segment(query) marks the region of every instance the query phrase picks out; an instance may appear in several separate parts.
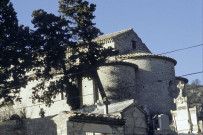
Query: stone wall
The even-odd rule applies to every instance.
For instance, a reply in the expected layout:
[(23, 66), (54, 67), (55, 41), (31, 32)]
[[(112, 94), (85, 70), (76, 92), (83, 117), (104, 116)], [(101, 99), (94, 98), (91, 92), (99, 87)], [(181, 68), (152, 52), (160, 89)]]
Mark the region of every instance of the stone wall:
[(68, 105), (66, 100), (55, 100), (55, 104), (54, 102), (50, 107), (45, 105), (46, 104), (39, 103), (35, 104), (29, 103), (29, 99), (27, 102), (25, 101), (22, 103), (16, 104), (13, 106), (9, 106), (1, 107), (0, 110), (0, 122), (5, 120), (9, 120), (12, 115), (16, 114), (20, 116), (20, 117), (31, 118), (39, 118), (40, 116), (40, 110), (42, 107), (45, 113), (45, 116), (50, 116), (55, 115), (61, 112), (62, 111), (70, 111), (71, 109), (69, 105)]
[(142, 57), (144, 58), (132, 59), (125, 60), (127, 61), (135, 64), (138, 66), (138, 70), (136, 72), (136, 98), (138, 101), (138, 103), (148, 108), (152, 114), (169, 114), (171, 109), (175, 107), (175, 106), (172, 99), (173, 91), (175, 88), (175, 78), (174, 63), (168, 60), (163, 60), (165, 59)]
[(11, 121), (5, 122), (3, 124), (1, 121), (0, 126), (0, 135), (13, 135), (19, 131), (17, 131), (18, 129), (16, 127), (17, 124), (15, 120)]
[[(135, 73), (136, 71), (135, 67), (130, 66), (126, 65), (110, 65), (108, 66), (101, 66), (98, 71), (98, 73), (104, 89), (107, 95), (107, 96), (110, 100), (114, 100), (119, 101), (125, 99), (131, 99), (135, 97), (136, 83)], [(97, 86), (95, 81), (87, 78), (83, 78), (82, 81), (82, 105), (93, 105), (98, 99), (101, 100), (102, 100)]]
[(48, 118), (29, 119), (23, 120), (14, 120), (1, 123), (0, 124), (0, 135), (57, 135), (57, 131), (56, 124), (51, 119), (51, 117), (46, 117)]
[[(134, 59), (127, 59), (123, 61), (130, 63), (138, 66), (138, 70), (135, 70), (132, 65), (122, 65), (103, 66), (99, 68), (98, 72), (104, 88), (109, 99), (115, 100), (119, 101), (119, 100), (135, 98), (139, 104), (147, 107), (152, 115), (157, 114), (169, 114), (171, 109), (175, 109), (175, 104), (173, 103), (174, 93), (177, 89), (176, 90), (175, 72), (174, 68), (175, 64), (171, 61), (158, 56), (156, 57), (146, 57)], [(92, 87), (93, 82), (89, 81), (84, 85), (89, 88), (85, 90), (89, 94), (88, 90), (94, 93), (93, 86)], [(91, 100), (90, 99), (87, 95), (87, 100)]]
[(98, 72), (99, 76), (102, 81), (102, 84), (106, 93), (108, 98), (113, 100), (117, 100), (117, 101), (125, 99), (131, 99), (135, 97), (136, 83), (135, 72), (136, 72), (134, 67), (126, 65), (114, 65), (110, 66), (104, 66), (100, 67)]
[(88, 78), (84, 78), (83, 76), (82, 81), (82, 83), (81, 88), (82, 88), (81, 92), (82, 98), (81, 96), (82, 100), (81, 99), (82, 103), (81, 105), (93, 105), (95, 103), (96, 97), (95, 99), (96, 94), (95, 91), (96, 91), (94, 87), (94, 80)]
[[(23, 119), (9, 121), (1, 123), (0, 124), (0, 135), (86, 135), (86, 133), (97, 133), (102, 135), (103, 133), (111, 135), (113, 134), (120, 135), (124, 135), (123, 124), (120, 125), (116, 124), (112, 121), (110, 122), (110, 118), (111, 120), (112, 116), (107, 118), (103, 117), (103, 120), (101, 120), (101, 117), (96, 120), (95, 119), (97, 118), (92, 118), (91, 120), (88, 118), (91, 121), (85, 122), (86, 121), (76, 122), (71, 120), (76, 114), (69, 112), (62, 112), (57, 115), (43, 118), (31, 119)], [(109, 120), (106, 124), (104, 121), (106, 120)], [(82, 119), (75, 119), (80, 121)], [(87, 117), (91, 115), (86, 115)], [(81, 114), (77, 116), (79, 117)], [(100, 123), (97, 122), (99, 121)]]
[[(2, 113), (6, 113), (6, 114), (10, 113), (10, 115), (14, 114), (17, 114), (21, 111), (19, 110), (25, 109), (26, 117), (27, 118), (38, 118), (40, 117), (39, 112), (42, 107), (45, 112), (45, 116), (48, 116), (55, 115), (62, 111), (70, 111), (70, 107), (67, 103), (66, 99), (65, 97), (62, 101), (61, 94), (61, 93), (57, 95), (55, 99), (53, 99), (54, 102), (50, 107), (45, 105), (44, 103), (40, 103), (36, 101), (34, 104), (32, 101), (32, 92), (33, 92), (32, 88), (36, 86), (38, 84), (42, 82), (39, 80), (33, 80), (29, 82), (28, 82), (27, 86), (24, 89), (23, 86), (20, 90), (20, 97), (22, 98), (22, 102), (14, 101), (14, 105), (10, 106), (9, 111), (7, 108), (7, 110), (3, 107), (0, 108), (0, 122), (1, 120), (1, 115)], [(56, 78), (60, 76), (58, 76), (52, 80), (56, 80)], [(49, 82), (47, 82), (46, 84), (47, 86)], [(12, 108), (12, 113), (10, 109), (10, 108)], [(43, 90), (46, 91), (46, 90), (47, 89)]]
[(126, 121), (126, 123), (124, 127), (125, 131), (124, 129), (126, 135), (147, 135), (148, 131), (148, 127), (145, 113), (137, 108), (132, 106), (122, 113), (123, 117)]
[(133, 49), (132, 45), (132, 41), (135, 41), (136, 43), (136, 48), (134, 49), (138, 50), (142, 50), (140, 51), (149, 53), (150, 52), (149, 50), (142, 41), (133, 30), (131, 31), (130, 31), (124, 34), (120, 35), (115, 38), (114, 39), (115, 45), (115, 49), (118, 50), (119, 50), (119, 54), (123, 54), (128, 52), (129, 51)]
[(106, 133), (110, 135), (114, 134), (119, 135), (123, 135), (123, 127), (121, 126), (113, 126), (105, 124), (100, 124), (79, 122), (72, 122), (68, 121), (68, 115), (64, 113), (62, 113), (55, 117), (50, 117), (34, 119), (18, 120), (14, 120), (1, 123), (0, 124), (0, 135), (86, 135), (86, 133), (102, 133)]
[[(92, 133), (97, 133), (97, 135), (101, 135), (105, 134), (112, 135), (116, 134), (117, 135), (121, 135), (125, 134), (123, 132), (123, 128), (121, 127), (113, 126), (102, 124), (85, 123), (71, 122), (67, 122), (67, 128), (68, 130), (67, 135), (87, 135), (88, 132), (89, 134), (90, 135), (94, 134)], [(61, 133), (60, 135), (62, 135)]]

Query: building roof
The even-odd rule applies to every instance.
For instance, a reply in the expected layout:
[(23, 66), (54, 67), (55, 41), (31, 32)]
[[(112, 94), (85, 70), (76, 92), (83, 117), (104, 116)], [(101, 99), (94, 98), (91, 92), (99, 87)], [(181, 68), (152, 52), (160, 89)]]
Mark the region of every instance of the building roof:
[(106, 66), (119, 65), (123, 65), (130, 66), (134, 68), (136, 71), (138, 68), (139, 67), (135, 64), (129, 62), (121, 61), (108, 61), (104, 64), (100, 66)]
[(120, 59), (118, 58), (123, 59), (127, 59), (131, 58), (135, 59), (144, 58), (154, 58), (163, 59), (173, 62), (175, 66), (177, 63), (177, 61), (176, 60), (169, 57), (155, 54), (149, 53), (131, 53), (133, 52), (129, 53), (128, 51), (128, 53), (116, 56), (117, 59)]
[[(127, 100), (120, 102), (113, 103), (109, 105), (108, 104), (108, 108), (109, 114), (119, 113), (117, 112), (121, 113), (119, 112), (124, 112), (128, 107), (135, 106), (141, 111), (144, 113), (145, 113), (147, 112), (143, 111), (139, 105), (135, 103), (134, 99), (129, 99), (131, 100)], [(103, 114), (104, 112), (104, 106), (99, 106), (101, 107), (97, 107), (99, 108), (91, 113)]]
[(177, 79), (175, 80), (180, 80), (185, 82), (186, 85), (188, 83), (188, 79), (180, 76), (179, 76), (175, 78)]
[[(177, 63), (177, 61), (176, 60), (166, 56), (154, 54), (150, 53), (150, 50), (145, 46), (147, 45), (143, 44), (149, 52), (143, 51), (144, 50), (135, 49), (131, 50), (128, 52), (122, 55), (117, 56), (117, 58), (140, 58), (147, 57), (163, 59), (173, 62), (175, 66)], [(94, 39), (94, 41), (101, 41), (109, 39), (111, 39), (111, 40), (121, 35), (125, 34), (129, 32), (134, 32), (136, 34), (133, 30), (133, 28), (128, 29), (124, 30), (109, 34), (100, 36)]]
[(129, 32), (132, 31), (134, 32), (132, 28), (128, 29), (117, 32), (105, 35), (99, 36), (98, 37), (94, 39), (94, 41), (98, 41), (111, 38), (114, 38), (118, 36)]
[(119, 116), (112, 115), (106, 114), (100, 114), (90, 113), (74, 112), (66, 112), (70, 115), (69, 117), (69, 121), (78, 122), (92, 123), (101, 124), (116, 125), (121, 125), (121, 126), (125, 124), (125, 120), (123, 119)]

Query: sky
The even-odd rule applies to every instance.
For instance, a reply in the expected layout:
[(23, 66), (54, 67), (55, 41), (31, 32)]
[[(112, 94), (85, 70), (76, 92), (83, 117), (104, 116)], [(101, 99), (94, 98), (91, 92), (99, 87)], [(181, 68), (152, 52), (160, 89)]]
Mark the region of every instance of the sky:
[[(99, 29), (105, 34), (113, 33), (119, 31), (126, 29), (133, 28), (138, 35), (151, 51), (152, 53), (159, 54), (166, 52), (184, 48), (196, 45), (199, 45), (203, 43), (203, 0), (88, 0), (88, 1), (97, 5), (95, 13), (96, 17), (94, 21)], [(165, 55), (177, 60), (177, 64), (175, 67), (176, 76), (179, 76), (192, 73), (203, 71), (203, 46), (198, 47), (166, 54)], [(43, 9), (49, 13), (53, 13), (58, 15), (58, 0), (11, 0), (14, 6), (20, 24), (33, 28), (33, 25), (31, 24), (32, 16), (31, 18), (32, 11), (39, 9)], [(189, 81), (190, 84), (194, 79), (199, 79), (203, 85), (203, 74), (201, 73), (199, 74), (185, 76)]]

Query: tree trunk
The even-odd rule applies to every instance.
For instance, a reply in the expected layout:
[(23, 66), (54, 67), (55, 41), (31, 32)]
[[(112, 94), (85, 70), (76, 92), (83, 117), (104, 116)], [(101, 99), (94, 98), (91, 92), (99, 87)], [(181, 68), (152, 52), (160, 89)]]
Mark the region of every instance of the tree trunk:
[(96, 69), (93, 73), (93, 77), (95, 80), (98, 86), (99, 90), (100, 93), (104, 104), (109, 104), (109, 102), (105, 92), (102, 84), (97, 71)]

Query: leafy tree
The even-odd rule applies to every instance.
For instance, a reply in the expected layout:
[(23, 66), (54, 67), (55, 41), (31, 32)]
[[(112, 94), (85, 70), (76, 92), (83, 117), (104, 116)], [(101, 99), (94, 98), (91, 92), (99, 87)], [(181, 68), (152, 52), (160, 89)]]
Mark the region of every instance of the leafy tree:
[[(71, 22), (60, 16), (57, 16), (53, 14), (50, 14), (41, 9), (33, 12), (33, 18), (32, 22), (36, 29), (33, 35), (34, 35), (36, 43), (34, 51), (38, 54), (36, 55), (37, 59), (35, 62), (35, 73), (37, 79), (41, 79), (41, 83), (34, 87), (33, 96), (33, 100), (37, 100), (45, 103), (50, 106), (53, 101), (52, 99), (56, 97), (57, 94), (61, 93), (66, 92), (71, 89), (76, 90), (72, 92), (77, 92), (76, 87), (70, 80), (68, 68), (70, 64), (69, 60), (67, 58), (67, 48), (75, 44), (72, 40), (72, 35), (69, 24)], [(58, 74), (63, 75), (56, 80), (52, 79)], [(45, 84), (49, 81), (50, 83), (47, 90)], [(78, 106), (80, 105), (75, 105)]]
[[(95, 27), (95, 23), (93, 23), (94, 16), (93, 13), (96, 9), (96, 5), (90, 4), (86, 1), (80, 0), (61, 0), (59, 3), (59, 11), (61, 14), (61, 16), (56, 16), (53, 14), (49, 14), (42, 10), (37, 10), (33, 12), (33, 18), (32, 22), (36, 29), (34, 33), (38, 47), (34, 50), (38, 53), (39, 59), (36, 63), (36, 72), (37, 78), (42, 78), (42, 82), (37, 85), (34, 89), (33, 96), (34, 99), (38, 99), (40, 102), (44, 102), (49, 105), (52, 103), (52, 99), (56, 97), (57, 94), (65, 92), (68, 98), (68, 102), (74, 110), (79, 107), (79, 93), (78, 89), (75, 84), (75, 82), (78, 78), (85, 77), (95, 79), (99, 88), (102, 98), (107, 99), (105, 93), (98, 75), (97, 70), (99, 66), (104, 64), (108, 56), (113, 55), (111, 48), (104, 48), (100, 45), (93, 41), (93, 39), (102, 34), (99, 29)], [(59, 79), (55, 80), (51, 80), (57, 73), (63, 75)], [(50, 81), (47, 91), (45, 88), (44, 90), (46, 81)], [(71, 56), (67, 58), (67, 48), (72, 51), (68, 53)], [(38, 93), (42, 92), (41, 95)]]
[[(79, 92), (75, 84), (75, 81), (82, 76), (95, 79), (99, 88), (102, 98), (108, 101), (97, 72), (99, 66), (104, 64), (108, 56), (114, 55), (114, 54), (111, 48), (104, 48), (92, 40), (102, 34), (99, 29), (95, 27), (95, 23), (93, 23), (94, 16), (93, 14), (97, 5), (91, 4), (84, 0), (61, 0), (59, 3), (59, 11), (62, 16), (58, 16), (48, 13), (41, 9), (34, 11), (32, 15), (33, 17), (32, 23), (34, 24), (35, 30), (31, 31), (28, 27), (18, 26), (18, 21), (16, 17), (16, 14), (9, 0), (2, 0), (0, 3), (0, 69), (0, 98), (7, 102), (12, 102), (14, 98), (21, 99), (16, 95), (20, 92), (19, 89), (26, 84), (29, 79), (24, 73), (32, 71), (36, 79), (42, 81), (34, 88), (33, 95), (33, 100), (37, 100), (41, 102), (45, 102), (48, 106), (53, 102), (52, 99), (56, 97), (57, 94), (65, 92), (68, 98), (68, 102), (74, 109), (79, 107)], [(57, 80), (53, 77), (57, 75), (61, 75)], [(47, 90), (46, 88), (46, 82), (50, 82)], [(71, 49), (71, 53), (67, 51)], [(16, 89), (9, 89), (13, 87)]]
[(192, 81), (191, 85), (197, 87), (195, 86), (199, 86), (201, 81), (198, 79), (196, 79)]
[(90, 78), (96, 80), (100, 93), (103, 99), (104, 103), (108, 103), (108, 100), (104, 90), (100, 79), (97, 71), (99, 67), (100, 66), (104, 64), (105, 64), (107, 57), (117, 54), (111, 49), (113, 48), (104, 48), (102, 45), (95, 42), (94, 41), (95, 38), (102, 34), (98, 28), (97, 29), (94, 22), (93, 24), (93, 20), (95, 17), (93, 14), (96, 9), (96, 5), (94, 4), (89, 4), (89, 2), (81, 0), (62, 0), (58, 3), (60, 4), (59, 12), (61, 12), (63, 16), (71, 22), (72, 22), (72, 26), (71, 28), (73, 32), (73, 33), (77, 38), (78, 44), (72, 48), (74, 53), (73, 54), (70, 58), (71, 61), (74, 62), (77, 60), (79, 61), (79, 64), (74, 64), (70, 67), (69, 71), (73, 72), (71, 73), (76, 73), (76, 76), (81, 76)]
[(200, 80), (196, 79), (195, 80), (194, 79), (190, 85), (186, 85), (186, 88), (188, 100), (189, 106), (192, 107), (196, 105), (200, 105), (201, 103), (201, 96), (203, 93), (203, 88), (200, 84)]
[(190, 85), (188, 85), (188, 90), (189, 90), (193, 93), (197, 90), (200, 85), (200, 80), (199, 79), (195, 79), (195, 81), (194, 79)]
[(8, 0), (1, 0), (0, 3), (0, 97), (1, 101), (0, 105), (4, 105), (6, 103), (10, 102), (12, 103), (14, 99), (20, 100), (19, 95), (18, 97), (19, 90), (21, 87), (26, 85), (28, 79), (25, 75), (26, 69), (28, 69), (29, 68), (31, 64), (29, 62), (31, 58), (30, 51), (30, 31), (28, 27), (20, 26), (18, 26), (18, 21), (16, 16), (16, 12), (14, 11), (12, 3)]

